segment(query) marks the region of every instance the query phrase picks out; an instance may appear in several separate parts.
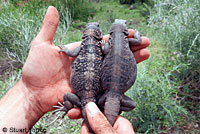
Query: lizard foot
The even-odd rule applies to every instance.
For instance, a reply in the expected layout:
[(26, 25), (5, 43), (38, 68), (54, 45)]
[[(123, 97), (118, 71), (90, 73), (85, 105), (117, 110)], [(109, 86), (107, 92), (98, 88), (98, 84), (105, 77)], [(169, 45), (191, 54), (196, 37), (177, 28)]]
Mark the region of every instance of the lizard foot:
[(65, 47), (61, 45), (57, 46), (62, 50), (59, 50), (59, 54), (61, 52), (63, 52), (67, 53), (68, 52), (68, 48)]
[(135, 30), (134, 37), (135, 38), (128, 38), (129, 44), (131, 46), (136, 46), (141, 44), (142, 40), (141, 41), (141, 36), (139, 32)]
[(80, 100), (78, 96), (72, 93), (67, 93), (63, 95), (64, 102), (62, 103), (58, 102), (59, 106), (53, 106), (53, 108), (58, 108), (52, 113), (54, 113), (58, 112), (63, 111), (65, 112), (62, 117), (63, 119), (64, 117), (70, 109), (74, 108), (74, 106), (81, 107), (81, 105)]
[(58, 51), (60, 52), (58, 53), (63, 52), (67, 55), (72, 57), (76, 57), (79, 53), (81, 48), (80, 46), (77, 47), (73, 50), (71, 50), (64, 46), (57, 46), (62, 49)]
[(136, 106), (136, 105), (131, 98), (125, 95), (124, 94), (121, 100), (120, 112), (121, 111), (126, 111), (127, 112), (133, 110)]

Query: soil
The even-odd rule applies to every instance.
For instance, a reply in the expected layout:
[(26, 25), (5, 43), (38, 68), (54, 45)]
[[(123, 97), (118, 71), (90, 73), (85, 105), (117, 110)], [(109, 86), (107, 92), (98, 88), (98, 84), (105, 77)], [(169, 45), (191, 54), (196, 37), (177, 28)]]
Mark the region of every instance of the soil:
[(6, 57), (2, 58), (0, 60), (0, 79), (1, 81), (5, 81), (5, 79), (11, 75), (13, 71), (18, 70), (16, 69), (20, 69), (22, 68), (22, 64), (19, 62), (15, 60), (12, 60)]

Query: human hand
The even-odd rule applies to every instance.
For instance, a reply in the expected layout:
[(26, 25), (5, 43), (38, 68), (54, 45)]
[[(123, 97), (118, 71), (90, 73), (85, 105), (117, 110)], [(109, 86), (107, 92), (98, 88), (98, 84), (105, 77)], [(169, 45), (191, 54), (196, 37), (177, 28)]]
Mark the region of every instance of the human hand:
[[(12, 128), (10, 127), (21, 128), (26, 128), (28, 131), (45, 113), (53, 109), (52, 106), (55, 105), (58, 101), (62, 102), (64, 93), (69, 92), (73, 92), (70, 83), (70, 79), (71, 67), (73, 59), (63, 54), (59, 54), (60, 48), (53, 44), (53, 40), (59, 21), (59, 17), (56, 8), (51, 6), (48, 9), (43, 22), (41, 29), (39, 33), (32, 42), (28, 57), (22, 70), (22, 76), (18, 83), (8, 91), (0, 101), (0, 131), (3, 127)], [(73, 44), (72, 50), (75, 46)]]
[(58, 52), (61, 49), (53, 44), (53, 40), (59, 21), (59, 17), (58, 12), (55, 7), (50, 6), (48, 9), (43, 21), (43, 23), (40, 32), (32, 42), (28, 57), (23, 68), (22, 73), (22, 81), (29, 91), (34, 97), (39, 108), (41, 113), (45, 113), (53, 109), (52, 106), (57, 104), (58, 101), (62, 102), (64, 93), (69, 92), (73, 92), (70, 84), (70, 80), (71, 66), (74, 58), (71, 58)]
[[(118, 116), (115, 123), (113, 127), (110, 124), (106, 118), (103, 114), (98, 108), (95, 103), (91, 102), (86, 105), (86, 113), (90, 126), (94, 132), (96, 134), (134, 134), (134, 131), (130, 122), (126, 119), (120, 116)], [(88, 129), (86, 124), (84, 122), (81, 127), (81, 134), (90, 134), (89, 129)]]

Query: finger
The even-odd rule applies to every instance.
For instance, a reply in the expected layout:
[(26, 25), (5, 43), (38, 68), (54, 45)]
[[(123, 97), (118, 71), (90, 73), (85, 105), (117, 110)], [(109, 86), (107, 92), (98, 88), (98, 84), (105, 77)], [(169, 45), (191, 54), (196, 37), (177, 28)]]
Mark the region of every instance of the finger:
[(81, 134), (91, 134), (93, 133), (89, 132), (89, 130), (85, 122), (83, 122), (83, 124), (81, 126)]
[(129, 35), (128, 33), (128, 38), (134, 38), (134, 36), (135, 30), (131, 29), (128, 29)]
[(113, 127), (116, 131), (117, 130), (118, 133), (121, 134), (135, 134), (131, 123), (125, 118), (120, 116), (118, 116), (115, 123)]
[(104, 115), (103, 115), (94, 102), (89, 102), (86, 106), (86, 113), (90, 126), (95, 133), (98, 134), (116, 134), (116, 132), (112, 127)]
[(140, 49), (148, 47), (150, 44), (150, 40), (146, 37), (141, 37), (141, 41), (142, 40), (141, 44), (136, 46), (137, 45), (129, 45), (131, 46), (131, 50), (134, 52), (140, 50)]
[[(144, 37), (143, 45), (142, 43), (141, 46), (136, 46), (132, 47), (133, 50), (131, 51), (134, 51), (134, 56), (136, 60), (136, 63), (139, 63), (149, 58), (150, 54), (149, 50), (145, 49), (145, 47), (147, 47), (149, 45), (148, 40), (148, 38)], [(80, 45), (80, 42), (77, 42), (73, 43), (66, 45), (69, 48), (73, 50), (78, 46)], [(74, 60), (74, 59), (75, 58), (71, 59)]]
[(70, 119), (78, 119), (82, 118), (82, 114), (80, 108), (74, 108), (70, 110), (69, 110), (67, 114)]
[(109, 38), (109, 35), (104, 35), (103, 37), (103, 41), (104, 39), (106, 43), (107, 42)]
[(136, 60), (136, 63), (139, 63), (149, 58), (150, 54), (149, 50), (145, 49), (140, 49), (142, 50), (139, 50), (133, 53)]
[[(134, 53), (135, 58), (137, 63), (141, 62), (149, 58), (150, 54), (148, 50), (147, 49), (143, 49), (149, 46), (150, 44), (150, 40), (146, 37), (142, 37), (142, 40), (141, 45), (137, 46), (131, 46), (131, 49)], [(73, 50), (74, 49), (80, 45), (82, 43), (80, 42), (73, 42), (75, 43), (71, 43), (65, 46), (69, 47), (68, 48)], [(130, 29), (129, 31), (130, 35), (131, 38), (134, 34), (134, 30)], [(110, 35), (106, 35), (102, 38), (105, 40), (108, 40), (109, 36)]]
[(42, 26), (39, 33), (36, 38), (37, 40), (42, 41), (50, 41), (50, 44), (53, 44), (53, 39), (59, 22), (59, 16), (58, 12), (56, 8), (52, 6), (49, 6), (49, 7), (44, 18)]
[[(131, 48), (135, 51), (149, 46), (150, 42), (150, 40), (146, 37), (140, 37), (142, 38), (142, 42), (140, 46), (134, 46)], [(66, 46), (70, 49), (72, 49), (72, 50), (79, 46), (80, 46), (81, 42), (81, 41), (77, 42), (76, 42), (65, 45)], [(130, 29), (129, 30), (129, 35), (127, 35), (131, 38), (133, 38), (134, 32), (134, 30)], [(109, 35), (104, 35), (103, 37), (103, 41), (104, 40), (107, 42), (109, 38)]]

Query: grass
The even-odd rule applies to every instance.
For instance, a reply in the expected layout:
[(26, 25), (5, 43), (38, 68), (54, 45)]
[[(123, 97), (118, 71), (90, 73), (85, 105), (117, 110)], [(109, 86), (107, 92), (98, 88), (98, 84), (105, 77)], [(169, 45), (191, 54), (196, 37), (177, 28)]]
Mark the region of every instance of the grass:
[(198, 6), (200, 2), (199, 0), (190, 1), (180, 0), (175, 1), (165, 0), (161, 0), (157, 1), (155, 0), (155, 8), (151, 11), (150, 20), (149, 18), (150, 26), (156, 29), (160, 32), (161, 38), (166, 41), (166, 43), (170, 49), (169, 50), (175, 52), (171, 54), (178, 55), (179, 55), (179, 61), (185, 63), (189, 67), (191, 67), (188, 69), (193, 69), (198, 70), (200, 53), (199, 55), (200, 37), (199, 31), (200, 29), (200, 19), (199, 14), (200, 16), (200, 10)]
[(200, 69), (199, 71), (200, 56), (199, 52), (200, 40), (199, 33), (200, 11), (198, 6), (200, 2), (199, 0), (190, 1), (180, 0), (175, 1), (165, 0), (160, 0), (158, 1), (153, 1), (156, 3), (155, 6), (151, 12), (150, 18), (149, 20), (150, 24), (149, 25), (153, 28), (160, 34), (159, 38), (166, 42), (167, 49), (169, 52), (168, 56), (171, 60), (173, 57), (173, 65), (180, 66), (173, 73), (172, 71), (173, 77), (172, 81), (175, 83), (179, 82), (179, 86), (176, 88), (178, 91), (177, 97), (183, 107), (187, 109), (187, 110), (190, 115), (188, 122), (189, 126), (183, 128), (190, 128), (196, 131), (200, 128), (199, 105), (200, 100), (199, 99), (200, 94), (199, 90), (200, 88), (199, 83)]
[(0, 80), (0, 98), (2, 98), (9, 89), (13, 87), (13, 85), (15, 85), (20, 78), (21, 76), (21, 70), (17, 71), (11, 72), (13, 73), (9, 76), (11, 77), (9, 77), (3, 81)]
[[(152, 42), (152, 46), (149, 48), (151, 53), (150, 58), (146, 61), (138, 65), (138, 73), (136, 82), (133, 86), (127, 93), (128, 96), (131, 96), (136, 104), (136, 108), (132, 112), (124, 113), (122, 114), (126, 117), (131, 121), (136, 131), (140, 133), (169, 133), (169, 130), (173, 128), (178, 128), (179, 121), (183, 115), (187, 115), (187, 111), (182, 107), (181, 107), (176, 99), (177, 92), (176, 88), (178, 84), (176, 83), (172, 83), (170, 79), (171, 73), (167, 71), (166, 65), (167, 57), (163, 57), (168, 53), (162, 47), (161, 43), (156, 42)], [(173, 68), (176, 69), (176, 67)]]
[[(47, 130), (47, 133), (66, 133), (75, 134), (80, 133), (80, 130), (82, 119), (76, 120), (70, 120), (66, 115), (63, 120), (62, 117), (61, 119), (60, 113), (56, 113), (56, 115), (52, 115), (51, 112), (46, 113), (38, 122), (37, 122), (33, 128), (33, 130), (36, 129), (42, 129), (42, 128)], [(55, 118), (58, 117), (59, 115), (59, 117), (54, 123)]]
[(138, 4), (138, 8), (137, 8), (134, 10), (130, 10), (128, 5), (120, 5), (118, 1), (112, 0), (108, 1), (107, 1), (100, 3), (96, 4), (97, 11), (95, 16), (89, 20), (90, 22), (95, 21), (95, 22), (99, 22), (103, 33), (106, 34), (107, 34), (109, 29), (111, 25), (114, 21), (116, 19), (123, 19), (127, 20), (127, 25), (128, 23), (129, 28), (133, 28), (136, 29), (138, 27), (139, 23), (145, 20), (144, 16), (141, 16), (141, 14), (140, 9), (142, 8), (141, 4), (140, 7)]
[[(138, 74), (136, 83), (134, 85), (127, 93), (135, 101), (137, 105), (136, 109), (131, 112), (123, 113), (123, 116), (127, 117), (132, 123), (135, 130), (139, 133), (158, 133), (183, 132), (181, 126), (187, 126), (187, 121), (184, 117), (189, 118), (185, 109), (180, 105), (181, 101), (177, 98), (178, 90), (181, 80), (173, 81), (171, 80), (176, 78), (173, 73), (183, 66), (177, 63), (176, 57), (171, 57), (170, 52), (164, 41), (160, 40), (159, 33), (154, 29), (148, 27), (146, 22), (147, 16), (142, 15), (149, 10), (147, 5), (136, 4), (134, 10), (130, 10), (128, 5), (120, 5), (119, 1), (113, 0), (109, 1), (105, 0), (101, 3), (91, 2), (91, 5), (95, 6), (95, 14), (93, 18), (88, 17), (88, 22), (92, 22), (95, 21), (100, 23), (100, 26), (104, 34), (107, 34), (110, 26), (115, 19), (126, 19), (129, 28), (140, 30), (144, 36), (150, 37), (151, 41), (151, 46), (149, 47), (151, 55), (148, 60), (138, 65)], [(40, 5), (41, 7), (34, 6), (29, 12), (23, 12), (27, 10), (25, 6), (23, 10), (17, 8), (8, 3), (1, 3), (0, 1), (2, 9), (0, 9), (0, 47), (7, 56), (24, 64), (28, 53), (31, 41), (37, 34), (42, 23), (42, 20), (48, 6)], [(87, 23), (87, 22), (80, 20), (72, 21), (69, 14), (60, 12), (60, 16), (65, 16), (64, 20), (69, 20), (60, 22), (54, 39), (55, 45), (65, 44), (81, 40), (83, 30)], [(63, 121), (60, 117), (56, 122), (50, 124), (59, 114), (53, 115), (49, 111), (35, 124), (34, 129), (47, 129), (47, 133), (80, 133), (80, 126), (83, 119), (70, 121), (66, 116)], [(10, 76), (3, 81), (0, 81), (0, 98), (19, 80), (21, 73), (21, 69), (16, 70)], [(31, 10), (38, 11), (39, 16), (31, 15), (30, 16)], [(0, 58), (2, 60), (5, 58)]]

